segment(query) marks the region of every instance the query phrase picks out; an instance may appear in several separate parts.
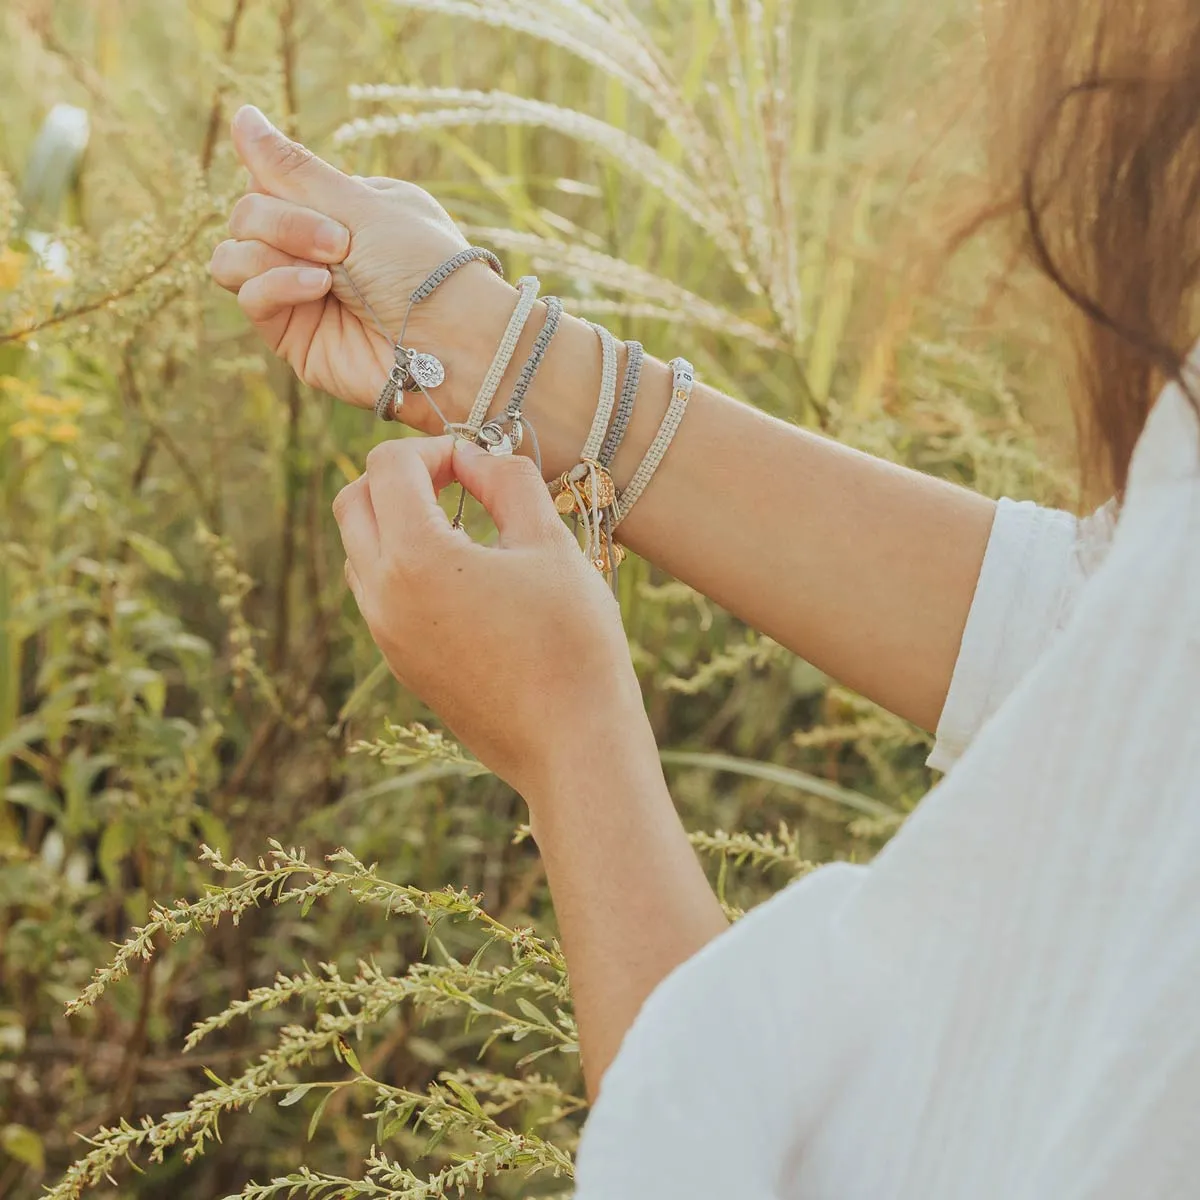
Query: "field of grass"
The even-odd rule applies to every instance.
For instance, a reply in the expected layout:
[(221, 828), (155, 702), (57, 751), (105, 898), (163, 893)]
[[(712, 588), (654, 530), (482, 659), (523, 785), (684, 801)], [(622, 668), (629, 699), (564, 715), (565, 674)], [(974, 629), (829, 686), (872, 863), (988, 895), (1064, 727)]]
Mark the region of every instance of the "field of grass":
[[(570, 1003), (542, 873), (518, 799), (438, 736), (432, 717), (390, 679), (345, 593), (330, 500), (382, 433), (367, 417), (303, 389), (262, 351), (204, 268), (241, 181), (224, 129), (235, 104), (251, 100), (345, 169), (410, 178), (429, 188), (517, 273), (535, 268), (569, 304), (665, 356), (683, 352), (729, 393), (875, 452), (993, 493), (1069, 500), (1064, 473), (1031, 431), (1053, 408), (1043, 329), (1024, 317), (1028, 288), (993, 240), (970, 245), (934, 280), (938, 238), (982, 171), (969, 96), (939, 97), (974, 44), (973, 1), (903, 0), (15, 0), (0, 11), (0, 907), (0, 1197), (166, 1197), (570, 1195), (571, 1153), (584, 1115)], [(823, 860), (871, 857), (928, 788), (927, 737), (844, 690), (646, 564), (631, 564), (622, 587), (627, 627), (675, 797), (729, 908), (742, 910)], [(56, 104), (87, 115), (86, 147), (36, 140)]]

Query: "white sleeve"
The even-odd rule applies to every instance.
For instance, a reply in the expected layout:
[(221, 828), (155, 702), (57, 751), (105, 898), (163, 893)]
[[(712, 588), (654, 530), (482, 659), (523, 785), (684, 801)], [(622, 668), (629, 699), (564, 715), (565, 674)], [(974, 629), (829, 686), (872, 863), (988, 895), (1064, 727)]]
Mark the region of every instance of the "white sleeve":
[(753, 910), (667, 977), (644, 1004), (607, 1073), (587, 1123), (577, 1157), (575, 1200), (779, 1200), (779, 1182), (791, 1153), (823, 1113), (823, 1105), (851, 1064), (866, 1023), (856, 1010), (865, 990), (859, 983), (851, 944), (840, 932), (841, 913), (865, 877), (866, 867), (840, 863), (824, 866)]
[(1039, 657), (1068, 618), (1085, 583), (1104, 559), (1115, 525), (1115, 506), (1110, 503), (1082, 521), (1066, 512), (1040, 507), (1030, 502), (1000, 500), (929, 763), (935, 769), (947, 771)]

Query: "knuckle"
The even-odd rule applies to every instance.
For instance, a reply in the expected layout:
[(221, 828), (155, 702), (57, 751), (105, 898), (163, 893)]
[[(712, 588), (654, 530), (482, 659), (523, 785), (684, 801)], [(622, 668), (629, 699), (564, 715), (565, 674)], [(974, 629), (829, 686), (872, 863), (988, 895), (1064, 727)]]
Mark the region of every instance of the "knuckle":
[(306, 147), (288, 139), (279, 139), (274, 149), (274, 160), (277, 168), (282, 175), (290, 175), (303, 170), (312, 162), (314, 155)]
[[(348, 512), (353, 502), (352, 484), (344, 487), (335, 495), (332, 505), (332, 510), (336, 520), (341, 522)], [(349, 561), (347, 560), (346, 567), (348, 572), (350, 566)]]
[(392, 439), (375, 445), (368, 453), (366, 459), (366, 467), (368, 472), (385, 470), (392, 466), (403, 452), (403, 441), (396, 439)]
[(277, 233), (280, 241), (298, 244), (305, 244), (311, 240), (312, 231), (311, 222), (306, 213), (296, 208), (286, 208), (279, 214), (277, 222)]
[(231, 254), (234, 243), (227, 240), (218, 244), (212, 254), (209, 264), (209, 274), (219, 283), (229, 277), (231, 262)]
[(251, 314), (257, 310), (263, 298), (262, 293), (263, 285), (259, 279), (251, 279), (241, 286), (237, 294), (238, 303), (244, 312)]
[(239, 238), (253, 227), (255, 214), (259, 206), (259, 198), (257, 194), (249, 193), (239, 198), (232, 208), (228, 224), (229, 231), (235, 238)]

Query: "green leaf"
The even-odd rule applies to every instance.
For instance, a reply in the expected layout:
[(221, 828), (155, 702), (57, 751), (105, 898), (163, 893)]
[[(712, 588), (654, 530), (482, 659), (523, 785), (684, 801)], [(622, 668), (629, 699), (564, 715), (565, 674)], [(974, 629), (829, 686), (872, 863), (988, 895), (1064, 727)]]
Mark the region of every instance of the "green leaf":
[(557, 1033), (561, 1032), (551, 1020), (528, 999), (524, 997), (517, 997), (515, 1003), (519, 1010), (529, 1019)]
[(307, 1135), (307, 1140), (311, 1141), (317, 1129), (325, 1108), (334, 1093), (333, 1089), (329, 1089), (320, 1100), (313, 1113), (308, 1126)]
[(44, 1149), (42, 1141), (38, 1134), (26, 1126), (14, 1123), (4, 1126), (0, 1131), (0, 1148), (13, 1159), (33, 1168), (37, 1172), (44, 1170)]
[(389, 1141), (406, 1127), (418, 1105), (414, 1099), (395, 1109), (386, 1123), (382, 1123), (378, 1132), (380, 1145)]
[(125, 536), (126, 542), (149, 567), (159, 574), (176, 581), (183, 580), (183, 573), (174, 557), (167, 548), (142, 534), (130, 530)]
[(0, 760), (7, 758), (15, 751), (23, 748), (34, 742), (42, 740), (47, 734), (44, 725), (39, 721), (33, 720), (19, 725), (0, 741)]
[(56, 819), (60, 817), (62, 810), (59, 798), (44, 785), (40, 783), (27, 782), (10, 785), (3, 793), (5, 799), (12, 804), (42, 813)]
[(455, 1094), (464, 1108), (473, 1115), (482, 1119), (487, 1119), (487, 1115), (472, 1091), (459, 1081), (452, 1078), (447, 1078), (443, 1080), (446, 1087)]
[(304, 1097), (315, 1085), (311, 1084), (303, 1084), (292, 1088), (279, 1102), (278, 1106), (282, 1108), (292, 1106)]
[(97, 862), (102, 875), (110, 885), (116, 886), (119, 878), (120, 866), (137, 842), (138, 827), (133, 819), (127, 816), (111, 821), (102, 832), (97, 852)]
[(347, 1041), (343, 1038), (339, 1038), (338, 1043), (338, 1047), (344, 1060), (351, 1069), (359, 1074), (364, 1074), (356, 1054)]

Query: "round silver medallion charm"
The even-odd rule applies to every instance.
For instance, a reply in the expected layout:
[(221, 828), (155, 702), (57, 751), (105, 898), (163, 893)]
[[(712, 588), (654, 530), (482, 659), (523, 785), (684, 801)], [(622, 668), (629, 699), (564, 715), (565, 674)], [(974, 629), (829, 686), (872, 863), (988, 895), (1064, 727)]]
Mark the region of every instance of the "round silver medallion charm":
[(432, 389), (437, 387), (445, 381), (445, 368), (438, 358), (431, 354), (424, 352), (412, 352), (409, 357), (408, 368), (410, 378), (413, 383), (427, 389)]
[(477, 442), (493, 456), (506, 456), (513, 454), (513, 445), (512, 440), (506, 432), (495, 422), (489, 422), (480, 429)]

